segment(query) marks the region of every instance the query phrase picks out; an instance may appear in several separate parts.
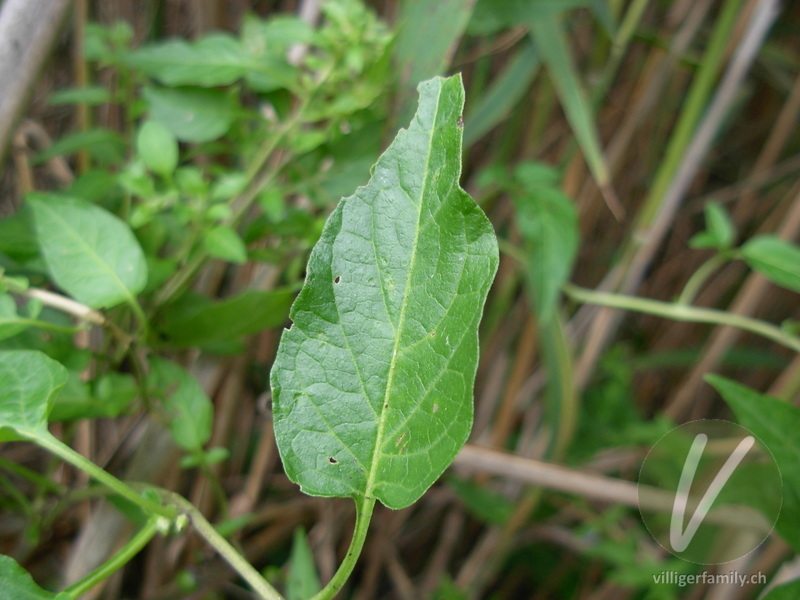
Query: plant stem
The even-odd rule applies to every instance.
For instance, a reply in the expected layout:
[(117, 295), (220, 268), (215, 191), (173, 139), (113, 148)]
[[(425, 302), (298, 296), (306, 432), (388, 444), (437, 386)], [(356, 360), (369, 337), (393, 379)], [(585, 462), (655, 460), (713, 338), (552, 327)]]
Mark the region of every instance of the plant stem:
[(74, 334), (82, 330), (82, 327), (72, 327), (59, 325), (45, 321), (21, 317), (13, 319), (13, 323), (41, 329), (48, 331), (52, 331), (60, 333)]
[(86, 473), (121, 496), (137, 505), (150, 515), (162, 517), (172, 520), (177, 516), (175, 508), (158, 504), (138, 493), (129, 486), (104, 470), (47, 432), (30, 432), (18, 431), (21, 435)]
[(138, 532), (117, 552), (107, 561), (78, 582), (62, 591), (74, 599), (86, 592), (107, 578), (130, 561), (154, 536), (158, 531), (158, 517), (151, 517), (142, 529)]
[(44, 305), (61, 311), (71, 315), (82, 321), (102, 326), (106, 324), (106, 321), (102, 314), (78, 302), (64, 296), (49, 291), (36, 288), (21, 289), (17, 290), (9, 286), (12, 292), (18, 293), (29, 298), (41, 301)]
[(725, 51), (733, 34), (742, 0), (727, 0), (720, 12), (698, 69), (682, 107), (665, 153), (638, 218), (638, 227), (644, 229), (651, 226), (662, 207), (662, 202), (677, 173), (695, 134), (697, 125), (702, 117), (725, 57)]
[(689, 305), (695, 298), (701, 287), (710, 275), (730, 259), (725, 253), (718, 253), (713, 256), (696, 270), (687, 282), (678, 299), (676, 304), (685, 305)]
[(149, 321), (141, 306), (134, 296), (130, 296), (127, 301), (138, 322), (138, 331), (140, 334), (140, 339), (145, 340), (147, 339), (149, 330)]
[(178, 494), (167, 490), (158, 490), (163, 498), (177, 508), (188, 517), (192, 525), (199, 535), (220, 554), (239, 575), (249, 584), (262, 600), (283, 600), (283, 598), (261, 575), (214, 527), (202, 514), (198, 509), (187, 500)]
[(356, 502), (356, 522), (354, 532), (345, 558), (332, 578), (324, 588), (317, 594), (310, 600), (330, 600), (340, 591), (351, 574), (362, 551), (375, 503), (375, 498), (365, 496)]
[(571, 299), (581, 302), (634, 311), (680, 321), (697, 322), (729, 326), (760, 335), (800, 353), (800, 338), (789, 334), (777, 327), (762, 321), (724, 311), (664, 302), (629, 296), (593, 291), (570, 284), (565, 284), (562, 289)]

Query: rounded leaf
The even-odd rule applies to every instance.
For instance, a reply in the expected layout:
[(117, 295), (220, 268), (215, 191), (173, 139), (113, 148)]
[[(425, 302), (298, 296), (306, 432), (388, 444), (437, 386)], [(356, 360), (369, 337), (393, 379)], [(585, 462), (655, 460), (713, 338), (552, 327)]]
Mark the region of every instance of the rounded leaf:
[(173, 134), (163, 124), (153, 121), (147, 121), (142, 126), (137, 137), (137, 151), (139, 156), (150, 170), (165, 177), (171, 176), (178, 164), (178, 143)]
[(147, 281), (147, 268), (143, 252), (133, 233), (126, 223), (99, 206), (80, 200), (56, 196), (32, 195), (26, 199), (33, 212), (35, 228), (42, 255), (54, 282), (76, 300), (93, 308), (111, 307), (125, 301), (132, 302), (134, 296), (143, 290)]

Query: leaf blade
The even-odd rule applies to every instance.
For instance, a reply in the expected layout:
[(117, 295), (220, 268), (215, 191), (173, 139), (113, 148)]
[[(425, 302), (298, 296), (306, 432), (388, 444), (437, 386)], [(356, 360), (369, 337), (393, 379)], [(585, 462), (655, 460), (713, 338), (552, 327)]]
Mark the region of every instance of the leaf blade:
[(167, 127), (179, 141), (202, 143), (218, 139), (227, 133), (235, 120), (237, 107), (234, 98), (220, 90), (214, 89), (179, 88), (166, 88), (152, 86), (144, 88), (143, 96), (148, 105), (151, 119)]
[(157, 396), (161, 396), (162, 404), (167, 414), (169, 430), (176, 444), (183, 449), (190, 452), (200, 452), (211, 437), (214, 412), (213, 405), (196, 378), (176, 363), (165, 359), (155, 357), (150, 360), (151, 371), (148, 377), (148, 382)]
[(26, 199), (33, 211), (35, 228), (41, 251), (52, 277), (56, 284), (77, 300), (93, 308), (111, 307), (124, 301), (134, 302), (134, 296), (144, 289), (147, 279), (147, 267), (142, 249), (127, 224), (99, 206), (78, 199), (32, 195)]
[(7, 600), (56, 600), (56, 595), (41, 588), (35, 583), (31, 575), (12, 558), (4, 555), (0, 555), (0, 587), (4, 592), (4, 597)]
[(472, 385), (477, 364), (477, 328), (488, 289), (497, 267), (497, 247), (491, 223), (459, 185), (461, 146), (461, 111), (464, 99), (460, 76), (448, 79), (436, 78), (420, 85), (420, 107), (408, 130), (402, 130), (375, 166), (370, 183), (342, 201), (330, 217), (309, 260), (306, 282), (290, 312), (295, 325), (283, 334), (271, 377), (276, 438), (286, 472), (308, 494), (324, 496), (374, 497), (393, 509), (412, 504), (444, 471), (467, 438), (472, 422)]
[(32, 350), (11, 350), (0, 352), (0, 416), (0, 440), (17, 439), (9, 430), (26, 437), (35, 437), (40, 434), (47, 434), (47, 420), (57, 394), (67, 381), (68, 375), (64, 367), (41, 352)]
[(741, 251), (744, 259), (751, 268), (760, 273), (774, 284), (791, 290), (800, 293), (800, 248), (775, 236), (769, 235), (762, 235), (751, 238), (742, 246)]
[[(579, 229), (577, 212), (573, 203), (557, 186), (533, 180), (521, 167), (537, 167), (537, 165), (522, 165), (514, 176), (523, 190), (513, 197), (518, 226), (523, 237), (529, 258), (525, 269), (538, 318), (543, 322), (549, 321), (555, 310), (561, 288), (570, 276), (579, 245)], [(534, 168), (528, 172), (538, 170)]]
[(768, 395), (761, 394), (747, 387), (715, 374), (709, 374), (704, 378), (722, 397), (731, 408), (739, 423), (753, 432), (762, 440), (764, 445), (772, 454), (783, 478), (783, 503), (776, 527), (778, 531), (795, 550), (800, 549), (800, 527), (795, 516), (800, 507), (800, 443), (794, 436), (786, 435), (786, 431), (797, 431), (800, 426), (800, 411), (796, 406)]

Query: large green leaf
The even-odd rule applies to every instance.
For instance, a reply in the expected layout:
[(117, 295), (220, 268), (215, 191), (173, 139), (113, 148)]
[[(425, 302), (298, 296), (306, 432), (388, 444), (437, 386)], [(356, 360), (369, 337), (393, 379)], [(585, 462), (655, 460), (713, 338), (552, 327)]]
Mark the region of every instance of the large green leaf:
[(118, 218), (99, 206), (79, 200), (54, 196), (32, 195), (26, 200), (33, 211), (35, 228), (42, 254), (47, 264), (50, 274), (57, 285), (77, 300), (93, 308), (110, 307), (125, 301), (133, 301), (133, 297), (144, 288), (147, 280), (147, 267), (142, 249), (128, 226)]
[(0, 352), (0, 441), (19, 438), (12, 431), (25, 437), (33, 437), (47, 433), (47, 419), (57, 394), (67, 381), (68, 373), (64, 367), (41, 352), (32, 350), (13, 350)]
[(744, 259), (752, 269), (756, 270), (773, 283), (796, 292), (800, 292), (800, 248), (797, 246), (771, 235), (763, 235), (752, 238), (742, 246), (741, 251)]
[(328, 220), (309, 261), (306, 282), (291, 310), (292, 327), (284, 332), (271, 376), (276, 438), (286, 473), (311, 495), (376, 498), (392, 509), (404, 508), (417, 500), (448, 466), (468, 437), (472, 420), (472, 390), (478, 355), (477, 329), (486, 296), (498, 264), (497, 245), (492, 226), (473, 200), (459, 186), (464, 93), (460, 75), (448, 79), (436, 78), (419, 85), (420, 107), (408, 130), (403, 130), (375, 165), (370, 183), (342, 201)]
[(800, 508), (800, 438), (797, 433), (800, 429), (800, 409), (789, 403), (770, 396), (758, 393), (751, 389), (717, 375), (709, 375), (705, 378), (719, 393), (732, 409), (739, 423), (750, 430), (761, 439), (766, 448), (772, 453), (783, 478), (784, 487), (781, 514), (775, 528), (793, 547), (796, 551), (800, 551), (800, 523), (796, 517)]
[(13, 558), (4, 555), (0, 555), (0, 588), (3, 600), (54, 600), (57, 596), (40, 588), (34, 581), (30, 574), (18, 564)]

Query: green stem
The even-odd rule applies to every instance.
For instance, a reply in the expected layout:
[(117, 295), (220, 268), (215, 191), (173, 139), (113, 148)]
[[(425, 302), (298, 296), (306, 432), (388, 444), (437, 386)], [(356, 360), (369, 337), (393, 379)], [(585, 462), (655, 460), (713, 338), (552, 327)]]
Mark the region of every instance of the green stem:
[(724, 253), (717, 253), (697, 269), (687, 282), (678, 299), (676, 304), (688, 305), (694, 300), (703, 284), (711, 274), (728, 261), (729, 257)]
[(632, 38), (650, 0), (632, 0), (621, 22), (613, 41), (609, 60), (604, 68), (600, 82), (592, 92), (592, 102), (595, 107), (599, 106), (600, 102), (604, 99), (612, 81), (616, 75), (629, 43)]
[(580, 407), (580, 395), (577, 391), (571, 374), (574, 370), (573, 359), (565, 329), (565, 325), (559, 311), (556, 307), (548, 320), (538, 323), (543, 362), (547, 376), (548, 400), (546, 409), (553, 417), (548, 421), (553, 424), (553, 435), (548, 454), (550, 460), (559, 461), (563, 459), (576, 432)]
[(141, 336), (139, 339), (146, 340), (148, 336), (149, 326), (149, 321), (142, 308), (134, 296), (130, 296), (127, 301), (137, 320), (139, 326), (138, 330)]
[(135, 504), (151, 515), (162, 517), (172, 520), (177, 515), (174, 508), (158, 504), (138, 493), (130, 487), (89, 460), (47, 432), (27, 432), (20, 431), (19, 433), (31, 441), (54, 454), (66, 462), (85, 472), (102, 484), (106, 486), (121, 496)]
[(776, 326), (758, 320), (724, 311), (664, 302), (629, 296), (593, 291), (566, 283), (562, 289), (571, 299), (581, 302), (634, 311), (680, 321), (707, 323), (733, 327), (760, 335), (800, 353), (800, 338), (788, 334)]
[(41, 320), (22, 317), (13, 318), (13, 323), (55, 332), (70, 334), (74, 334), (82, 330), (84, 328), (79, 326), (73, 327), (60, 325)]
[(187, 517), (198, 534), (224, 558), (235, 571), (249, 584), (262, 600), (283, 600), (283, 598), (261, 575), (214, 527), (202, 514), (198, 509), (187, 500), (178, 494), (167, 490), (158, 490), (164, 500), (175, 506)]
[(330, 600), (341, 590), (354, 569), (363, 548), (375, 503), (375, 498), (366, 496), (356, 501), (356, 522), (354, 532), (345, 558), (332, 578), (324, 588), (317, 594), (310, 600)]
[(701, 62), (700, 67), (683, 104), (676, 125), (667, 145), (666, 153), (661, 162), (638, 219), (638, 226), (643, 229), (650, 226), (661, 208), (662, 201), (683, 159), (712, 93), (715, 81), (721, 69), (727, 48), (740, 13), (741, 0), (728, 0), (721, 9)]
[(158, 517), (151, 517), (147, 522), (144, 527), (107, 561), (78, 582), (62, 591), (74, 599), (77, 598), (107, 578), (126, 564), (151, 540), (158, 531)]

